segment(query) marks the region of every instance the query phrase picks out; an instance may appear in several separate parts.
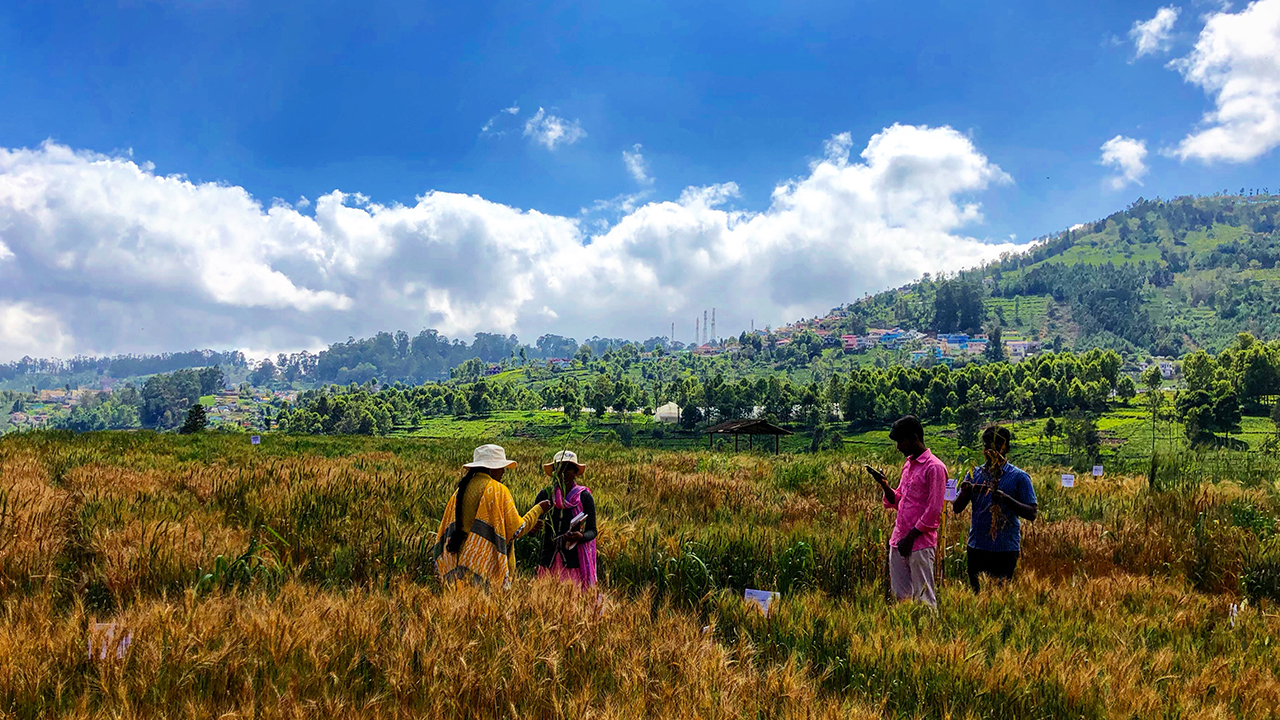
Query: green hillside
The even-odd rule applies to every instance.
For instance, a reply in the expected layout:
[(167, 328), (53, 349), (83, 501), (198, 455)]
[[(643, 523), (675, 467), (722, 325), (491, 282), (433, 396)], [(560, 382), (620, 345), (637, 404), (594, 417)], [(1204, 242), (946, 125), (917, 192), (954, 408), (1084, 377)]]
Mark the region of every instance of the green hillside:
[(845, 325), (854, 330), (863, 325), (900, 326), (925, 331), (975, 331), (991, 325), (1003, 326), (1006, 337), (1018, 335), (1081, 350), (1095, 347), (1177, 356), (1196, 349), (1221, 350), (1241, 331), (1269, 340), (1280, 336), (1280, 231), (1277, 227), (1280, 196), (1243, 194), (1154, 200), (1138, 199), (1128, 209), (1039, 240), (1032, 249), (956, 276), (924, 278), (905, 287), (887, 291), (847, 306)]

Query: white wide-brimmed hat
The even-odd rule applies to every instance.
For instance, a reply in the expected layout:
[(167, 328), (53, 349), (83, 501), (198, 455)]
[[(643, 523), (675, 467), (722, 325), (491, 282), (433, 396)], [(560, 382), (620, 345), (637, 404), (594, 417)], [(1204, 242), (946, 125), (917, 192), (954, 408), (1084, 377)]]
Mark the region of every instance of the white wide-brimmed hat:
[(552, 462), (543, 464), (543, 469), (545, 473), (550, 474), (556, 464), (563, 462), (571, 463), (577, 466), (579, 470), (585, 469), (586, 465), (578, 461), (578, 457), (575, 452), (568, 450), (563, 450), (555, 454)]
[(464, 464), (464, 467), (473, 468), (477, 467), (489, 469), (500, 469), (516, 465), (515, 461), (507, 460), (504, 448), (495, 444), (485, 444), (474, 449), (472, 462)]

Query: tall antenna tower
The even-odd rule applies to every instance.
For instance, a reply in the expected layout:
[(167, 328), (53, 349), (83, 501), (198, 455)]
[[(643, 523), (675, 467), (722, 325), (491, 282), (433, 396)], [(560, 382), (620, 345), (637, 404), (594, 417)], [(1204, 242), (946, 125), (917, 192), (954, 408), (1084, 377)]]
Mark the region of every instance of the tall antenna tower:
[(697, 345), (699, 344), (700, 336), (700, 329), (699, 320), (695, 315), (695, 331), (694, 344)]
[(717, 338), (716, 334), (715, 309), (713, 306), (712, 310), (711, 321), (711, 330), (710, 337), (713, 342)]
[(672, 322), (671, 327), (671, 333), (669, 337), (669, 344), (673, 344), (675, 342), (675, 338), (674, 327), (676, 323)]
[(707, 344), (707, 332), (709, 327), (707, 317), (708, 317), (707, 312), (704, 308), (704, 311), (702, 321), (702, 335), (701, 344), (703, 345)]

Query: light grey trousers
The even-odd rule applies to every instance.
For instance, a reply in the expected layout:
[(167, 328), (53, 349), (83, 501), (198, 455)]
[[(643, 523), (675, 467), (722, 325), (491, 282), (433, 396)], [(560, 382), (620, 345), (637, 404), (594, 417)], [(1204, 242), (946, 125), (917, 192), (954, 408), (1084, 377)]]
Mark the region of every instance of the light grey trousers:
[(913, 551), (908, 558), (903, 558), (896, 547), (889, 547), (888, 552), (888, 560), (890, 584), (893, 595), (900, 601), (915, 599), (936, 608), (936, 600), (934, 584), (934, 570), (935, 548), (928, 548)]

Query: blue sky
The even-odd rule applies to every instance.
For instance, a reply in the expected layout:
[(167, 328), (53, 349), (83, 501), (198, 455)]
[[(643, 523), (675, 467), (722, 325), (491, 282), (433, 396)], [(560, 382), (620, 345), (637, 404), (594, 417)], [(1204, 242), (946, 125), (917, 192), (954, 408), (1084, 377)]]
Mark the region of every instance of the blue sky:
[[(480, 296), (433, 276), (399, 278), (391, 293), (415, 309), (383, 312), (387, 287), (356, 286), (368, 273), (367, 238), (345, 249), (362, 260), (345, 264), (315, 202), (336, 189), (379, 205), (412, 207), (431, 191), (479, 196), (492, 208), (532, 211), (577, 223), (580, 246), (645, 205), (678, 204), (688, 188), (737, 186), (710, 204), (731, 231), (737, 212), (767, 220), (778, 185), (812, 180), (832, 138), (847, 132), (851, 167), (873, 136), (897, 125), (954, 129), (994, 170), (943, 188), (942, 216), (977, 202), (981, 213), (956, 222), (928, 220), (920, 231), (984, 243), (1021, 242), (1111, 213), (1136, 198), (1266, 186), (1280, 192), (1279, 141), (1261, 118), (1244, 141), (1209, 137), (1207, 149), (1175, 155), (1183, 139), (1207, 127), (1204, 114), (1222, 110), (1216, 91), (1195, 77), (1227, 78), (1265, 109), (1280, 106), (1280, 76), (1242, 62), (1259, 43), (1280, 53), (1280, 30), (1269, 27), (1277, 0), (1224, 8), (1214, 4), (1169, 5), (1140, 50), (1138, 23), (1158, 20), (1159, 3), (609, 3), (297, 3), (138, 0), (118, 3), (6, 3), (0, 13), (0, 148), (29, 152), (0, 171), (29, 181), (51, 163), (70, 173), (44, 142), (84, 158), (137, 163), (147, 176), (140, 187), (177, 173), (193, 184), (240, 188), (266, 211), (277, 197), (317, 228), (314, 241), (289, 247), (272, 229), (240, 251), (269, 278), (285, 277), (281, 298), (261, 303), (219, 288), (227, 279), (199, 255), (241, 246), (182, 247), (176, 267), (203, 277), (204, 299), (183, 301), (186, 322), (166, 321), (168, 279), (140, 278), (131, 291), (91, 285), (78, 295), (45, 296), (33, 283), (1, 299), (0, 324), (58, 323), (61, 340), (40, 346), (0, 348), (0, 353), (165, 349), (188, 342), (271, 350), (311, 346), (376, 330), (436, 326), (463, 337), (476, 330), (536, 333), (652, 335), (714, 303), (738, 309), (750, 295), (702, 293), (676, 280), (698, 256), (674, 256), (642, 265), (669, 301), (624, 322), (616, 308), (594, 315), (563, 311), (575, 293)], [(93, 226), (152, 227), (158, 222), (120, 215), (127, 183), (116, 181), (100, 209), (49, 227), (13, 221), (23, 206), (10, 196), (8, 230), (0, 229), (11, 263), (52, 281), (69, 268), (120, 271), (102, 256), (153, 248), (160, 239), (123, 248), (94, 234)], [(913, 277), (923, 266), (905, 261), (816, 293), (768, 292), (771, 302), (731, 315), (736, 323), (780, 323)], [(482, 258), (511, 248), (473, 235), (430, 235), (430, 218), (406, 256), (428, 264), (460, 259), (468, 246)], [(81, 326), (72, 315), (88, 299), (156, 315), (150, 332), (127, 328), (119, 314)], [(795, 248), (760, 261), (800, 268), (779, 283), (807, 283), (836, 246)], [(619, 297), (623, 312), (637, 314), (630, 287), (583, 282), (578, 287)], [(1102, 145), (1118, 135), (1131, 144), (1115, 146), (1135, 181), (1125, 181), (1120, 164), (1102, 165)], [(37, 198), (54, 206), (77, 194), (52, 183)], [(1177, 64), (1205, 40), (1201, 75)], [(190, 235), (232, 233), (213, 216)], [(984, 252), (965, 246), (947, 262), (981, 261)], [(622, 266), (593, 257), (581, 262), (595, 273)], [(195, 319), (213, 328), (202, 339), (181, 329)], [(554, 244), (529, 251), (529, 263), (564, 250)], [(711, 256), (731, 263), (743, 236)], [(876, 217), (875, 227), (906, 227), (900, 217)], [(63, 247), (61, 260), (41, 256), (40, 245)], [(557, 142), (538, 135), (552, 126), (568, 132)], [(643, 163), (643, 175), (630, 172), (624, 152)], [(1224, 18), (1221, 30), (1205, 41), (1213, 16)], [(397, 243), (394, 227), (370, 232)], [(545, 271), (518, 281), (543, 286)], [(930, 173), (955, 167), (945, 157)], [(768, 237), (813, 234), (812, 228)]]

